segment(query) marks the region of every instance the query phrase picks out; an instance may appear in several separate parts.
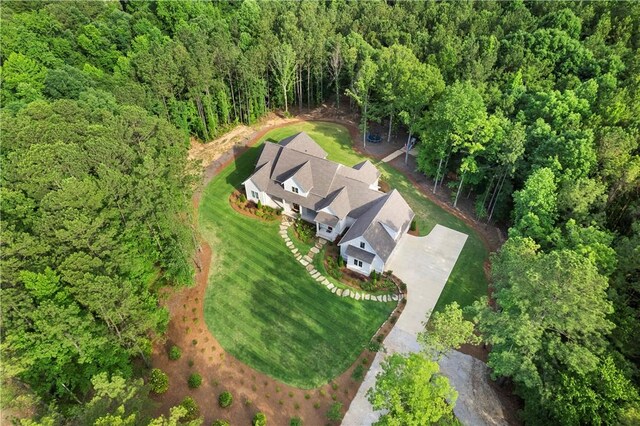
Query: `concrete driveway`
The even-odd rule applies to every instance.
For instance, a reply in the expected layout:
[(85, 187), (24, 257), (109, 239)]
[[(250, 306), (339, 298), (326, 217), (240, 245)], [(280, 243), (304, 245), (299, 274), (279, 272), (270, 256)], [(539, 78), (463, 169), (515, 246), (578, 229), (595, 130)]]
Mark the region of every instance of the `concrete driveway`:
[[(383, 342), (388, 355), (395, 352), (405, 353), (420, 351), (416, 336), (423, 330), (423, 322), (428, 314), (434, 307), (466, 241), (467, 235), (437, 224), (426, 237), (415, 237), (407, 234), (402, 237), (397, 248), (388, 263), (388, 269), (405, 282), (408, 289), (407, 304), (392, 330)], [(342, 423), (343, 426), (359, 426), (370, 425), (379, 419), (380, 412), (374, 412), (366, 397), (366, 393), (375, 383), (375, 377), (381, 369), (380, 365), (385, 354), (378, 352), (373, 362), (346, 414)]]

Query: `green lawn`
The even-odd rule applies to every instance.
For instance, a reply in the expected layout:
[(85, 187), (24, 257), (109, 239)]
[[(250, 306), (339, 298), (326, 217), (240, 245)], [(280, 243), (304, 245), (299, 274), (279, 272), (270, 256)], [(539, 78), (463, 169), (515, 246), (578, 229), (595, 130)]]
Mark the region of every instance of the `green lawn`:
[[(483, 270), (483, 262), (488, 257), (488, 252), (476, 232), (461, 220), (447, 212), (422, 194), (403, 174), (387, 164), (374, 162), (382, 173), (384, 179), (394, 188), (398, 189), (415, 212), (420, 234), (427, 235), (437, 223), (470, 235), (435, 308), (436, 311), (441, 310), (449, 303), (456, 301), (462, 306), (468, 306), (479, 297), (487, 294), (487, 282)], [(307, 132), (328, 154), (329, 159), (350, 166), (357, 164), (366, 158), (353, 150), (349, 132), (345, 127), (331, 123), (315, 122), (305, 122), (273, 130), (264, 136), (263, 140), (278, 141), (286, 137), (301, 131)]]
[(313, 388), (329, 381), (349, 367), (394, 307), (393, 303), (366, 302), (337, 297), (315, 282), (295, 260), (278, 234), (279, 222), (267, 223), (240, 215), (229, 206), (228, 196), (253, 170), (260, 148), (251, 149), (213, 179), (204, 191), (199, 208), (199, 221), (201, 234), (211, 244), (213, 253), (212, 265), (204, 303), (205, 323), (227, 351), (249, 365), (283, 382), (303, 388)]

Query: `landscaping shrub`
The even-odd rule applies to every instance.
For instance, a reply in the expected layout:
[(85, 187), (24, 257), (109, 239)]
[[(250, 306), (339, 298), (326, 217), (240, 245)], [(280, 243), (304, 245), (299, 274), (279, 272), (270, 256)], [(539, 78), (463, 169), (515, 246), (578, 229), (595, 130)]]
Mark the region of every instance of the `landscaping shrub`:
[(161, 394), (167, 391), (169, 386), (168, 381), (168, 377), (166, 373), (159, 369), (155, 368), (151, 372), (149, 380), (151, 391), (157, 394)]
[(316, 228), (312, 225), (299, 218), (294, 222), (294, 228), (296, 232), (298, 239), (307, 244), (312, 242), (315, 236)]
[(261, 201), (258, 201), (257, 206), (258, 210), (262, 210), (263, 205), (262, 205)]
[(319, 402), (315, 402), (313, 405), (315, 409), (319, 409), (320, 408), (320, 404)]
[(173, 345), (170, 349), (168, 355), (170, 360), (176, 360), (180, 359), (181, 355), (181, 351), (179, 347), (175, 345)]
[(212, 424), (212, 426), (230, 426), (230, 424), (227, 420), (217, 419), (219, 420), (215, 420)]
[(265, 414), (261, 412), (258, 412), (254, 417), (252, 422), (253, 426), (266, 426), (267, 422), (267, 419)]
[(361, 364), (357, 365), (352, 373), (352, 378), (357, 381), (361, 381), (363, 379), (365, 370), (364, 366)]
[(199, 388), (202, 382), (202, 378), (200, 374), (196, 373), (193, 373), (189, 376), (188, 381), (188, 387), (194, 389)]
[[(327, 270), (328, 274), (338, 280), (342, 279), (342, 275), (343, 275), (337, 262), (332, 256), (327, 256), (326, 260), (327, 266)], [(340, 255), (339, 257), (338, 255), (339, 259), (341, 259)]]
[(241, 193), (239, 197), (240, 202), (245, 203), (247, 200), (246, 195), (243, 193)]
[(376, 341), (371, 341), (368, 345), (368, 350), (372, 352), (377, 352), (381, 350), (382, 346), (382, 344)]
[(327, 413), (327, 417), (329, 420), (336, 421), (340, 421), (342, 418), (342, 414), (341, 412), (343, 404), (339, 402), (335, 402), (337, 403), (332, 404), (328, 412)]
[(294, 417), (290, 419), (290, 426), (302, 426), (302, 420), (298, 417)]
[(341, 256), (339, 256), (338, 259), (338, 266), (341, 268), (345, 267), (345, 261), (343, 257)]
[(199, 417), (200, 413), (199, 407), (193, 398), (188, 396), (183, 399), (180, 406), (186, 409), (187, 413), (181, 420), (186, 421), (191, 421), (196, 419)]
[(371, 292), (375, 290), (375, 283), (374, 283), (371, 281), (366, 280), (362, 280), (360, 283), (360, 286), (363, 290)]
[(233, 402), (233, 398), (231, 393), (227, 391), (223, 392), (219, 396), (218, 400), (220, 407), (225, 408), (229, 407), (232, 403)]
[(413, 219), (410, 225), (410, 231), (416, 231), (417, 227), (417, 224), (415, 219)]

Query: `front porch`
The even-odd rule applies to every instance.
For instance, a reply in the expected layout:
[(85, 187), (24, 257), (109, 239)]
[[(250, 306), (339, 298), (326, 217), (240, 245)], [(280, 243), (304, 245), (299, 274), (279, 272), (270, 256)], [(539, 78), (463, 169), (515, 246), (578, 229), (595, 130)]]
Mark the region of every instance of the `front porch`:
[(333, 242), (340, 234), (339, 224), (340, 222), (339, 218), (322, 211), (320, 212), (304, 207), (300, 207), (298, 212), (291, 212), (301, 219), (316, 226), (316, 236), (325, 240)]

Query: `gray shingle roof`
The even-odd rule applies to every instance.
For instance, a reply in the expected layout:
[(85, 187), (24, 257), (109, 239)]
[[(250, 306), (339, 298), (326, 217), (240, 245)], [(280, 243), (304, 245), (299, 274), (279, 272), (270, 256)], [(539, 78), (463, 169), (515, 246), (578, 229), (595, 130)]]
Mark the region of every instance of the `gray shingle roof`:
[(271, 160), (258, 167), (254, 174), (249, 179), (255, 184), (258, 189), (262, 191), (266, 191), (269, 185), (272, 165)]
[(396, 231), (398, 236), (402, 235), (408, 228), (415, 215), (409, 206), (397, 190), (394, 190), (374, 202), (354, 223), (349, 229), (340, 242), (339, 245), (346, 243), (358, 237), (363, 237), (381, 258), (386, 262), (396, 245), (396, 241), (385, 228), (383, 224)]
[(351, 205), (349, 199), (348, 191), (346, 186), (345, 186), (333, 192), (326, 197), (325, 201), (318, 206), (318, 210), (320, 210), (328, 207), (331, 211), (341, 219), (346, 217), (352, 210)]
[(288, 148), (320, 158), (325, 159), (328, 154), (305, 132), (301, 132), (297, 134), (285, 139), (280, 142), (280, 145), (285, 146)]
[[(398, 236), (406, 232), (414, 216), (413, 212), (401, 195), (395, 190), (385, 194), (368, 187), (380, 176), (378, 170), (368, 160), (350, 168), (325, 159), (326, 153), (304, 132), (284, 140), (279, 144), (266, 142), (258, 160), (254, 174), (250, 178), (259, 189), (274, 197), (317, 211), (328, 207), (340, 220), (348, 216), (356, 220), (339, 243), (342, 244), (361, 236), (367, 241), (381, 258), (386, 261), (395, 247), (397, 241), (383, 225), (394, 231)], [(281, 183), (293, 176), (297, 183), (310, 192), (305, 196), (286, 191)], [(320, 214), (320, 219), (335, 221)]]
[(292, 177), (298, 185), (300, 185), (304, 192), (309, 192), (313, 187), (314, 183), (313, 179), (312, 168), (309, 161), (307, 161), (293, 173)]
[(372, 253), (359, 248), (355, 246), (348, 246), (346, 252), (346, 256), (353, 257), (366, 263), (371, 264), (375, 258), (375, 254)]
[(334, 226), (338, 223), (340, 219), (337, 217), (328, 213), (322, 211), (317, 213), (316, 217), (314, 219), (316, 222), (330, 226)]
[(350, 168), (348, 173), (346, 170), (344, 174), (353, 178), (369, 184), (373, 183), (379, 178), (381, 174), (378, 170), (368, 159)]

